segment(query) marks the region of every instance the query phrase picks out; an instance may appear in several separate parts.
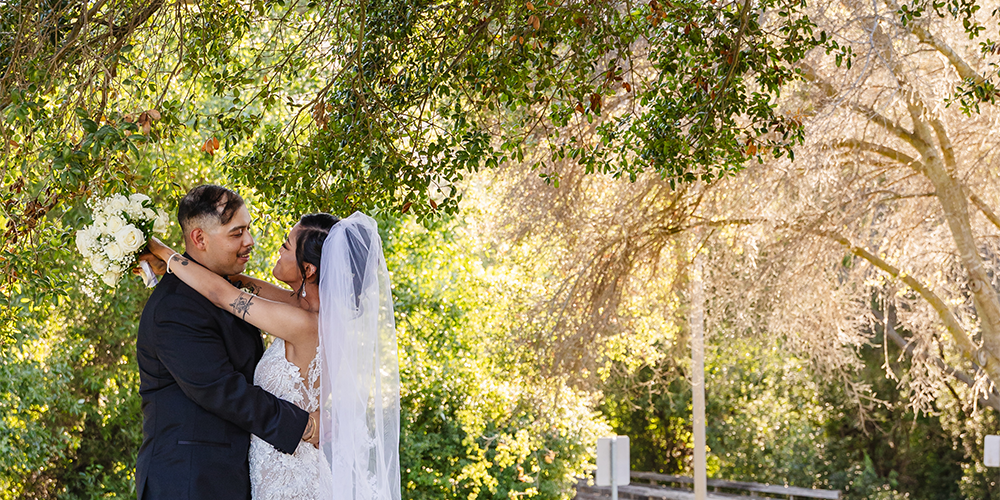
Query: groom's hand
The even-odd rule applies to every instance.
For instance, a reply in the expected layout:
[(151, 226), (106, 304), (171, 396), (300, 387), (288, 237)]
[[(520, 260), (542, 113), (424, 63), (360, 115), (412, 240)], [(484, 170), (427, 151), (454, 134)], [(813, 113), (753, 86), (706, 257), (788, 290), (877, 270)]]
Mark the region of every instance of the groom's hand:
[(314, 447), (318, 447), (319, 437), (319, 411), (317, 411), (310, 413), (308, 422), (303, 434), (302, 440), (311, 443)]

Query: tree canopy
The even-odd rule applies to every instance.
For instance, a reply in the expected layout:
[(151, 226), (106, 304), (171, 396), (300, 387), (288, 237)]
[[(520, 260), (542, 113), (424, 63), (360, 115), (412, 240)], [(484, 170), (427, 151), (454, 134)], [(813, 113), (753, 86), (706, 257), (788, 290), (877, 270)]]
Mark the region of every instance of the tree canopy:
[[(990, 490), (973, 451), (975, 438), (996, 422), (981, 407), (998, 407), (996, 347), (995, 232), (991, 114), (996, 96), (996, 13), (971, 0), (817, 4), (789, 0), (602, 2), (556, 0), (152, 2), (50, 0), (0, 3), (0, 281), (2, 489), (10, 495), (75, 498), (130, 495), (132, 462), (120, 451), (136, 445), (138, 409), (132, 332), (145, 292), (132, 282), (110, 293), (91, 276), (72, 248), (72, 232), (88, 222), (87, 198), (114, 193), (142, 191), (168, 210), (188, 187), (207, 181), (232, 185), (248, 197), (260, 232), (259, 274), (294, 215), (314, 210), (372, 213), (381, 221), (396, 278), (404, 377), (405, 488), (413, 496), (561, 497), (586, 466), (588, 443), (611, 424), (662, 445), (637, 458), (683, 472), (687, 453), (684, 349), (687, 265), (694, 251), (708, 252), (709, 328), (714, 334), (717, 429), (713, 469), (762, 480), (817, 477), (815, 485), (848, 486), (859, 497), (890, 486), (886, 463), (911, 463), (861, 436), (904, 416), (929, 437), (921, 456), (945, 453), (947, 431), (962, 452), (964, 494), (980, 497)], [(796, 451), (825, 436), (831, 444), (846, 436), (844, 451), (817, 452), (797, 463), (775, 451), (785, 444)], [(872, 382), (876, 348), (903, 391), (897, 397), (879, 399), (896, 385)], [(934, 476), (934, 463), (920, 461), (903, 480)], [(733, 437), (759, 423), (749, 451)], [(781, 365), (776, 345), (801, 356)], [(816, 413), (781, 417), (798, 406)]]

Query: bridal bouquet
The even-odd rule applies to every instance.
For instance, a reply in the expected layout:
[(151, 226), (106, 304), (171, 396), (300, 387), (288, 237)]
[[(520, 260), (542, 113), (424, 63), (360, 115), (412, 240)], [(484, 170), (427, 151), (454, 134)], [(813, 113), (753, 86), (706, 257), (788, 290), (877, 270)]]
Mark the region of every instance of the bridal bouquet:
[[(106, 285), (115, 288), (122, 278), (135, 264), (137, 256), (153, 233), (162, 234), (166, 231), (168, 223), (168, 214), (161, 210), (155, 210), (149, 197), (138, 193), (130, 196), (116, 195), (91, 202), (94, 223), (76, 232), (76, 244), (79, 251), (89, 262), (90, 266)], [(156, 284), (156, 278), (146, 263), (142, 262), (146, 285), (151, 287)]]

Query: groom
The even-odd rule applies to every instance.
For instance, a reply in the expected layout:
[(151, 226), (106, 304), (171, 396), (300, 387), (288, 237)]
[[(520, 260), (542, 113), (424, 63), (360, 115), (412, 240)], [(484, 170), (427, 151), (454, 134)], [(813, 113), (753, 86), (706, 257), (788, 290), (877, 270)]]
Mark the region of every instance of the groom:
[[(180, 499), (251, 499), (248, 454), (251, 432), (284, 453), (293, 453), (302, 440), (319, 434), (313, 417), (300, 408), (253, 385), (253, 372), (264, 351), (259, 330), (228, 312), (217, 307), (171, 274), (166, 275), (147, 301), (139, 324), (137, 343), (144, 439), (138, 453), (136, 468), (136, 489), (139, 500)], [(205, 185), (193, 189), (180, 201), (177, 218), (184, 233), (186, 256), (223, 277), (243, 273), (255, 240), (249, 234), (250, 215), (240, 195), (221, 186)]]

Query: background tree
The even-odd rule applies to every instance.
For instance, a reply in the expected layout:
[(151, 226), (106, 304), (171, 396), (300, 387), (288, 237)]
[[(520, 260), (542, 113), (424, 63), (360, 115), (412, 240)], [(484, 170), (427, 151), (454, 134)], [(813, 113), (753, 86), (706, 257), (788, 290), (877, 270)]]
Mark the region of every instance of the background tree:
[[(961, 490), (971, 497), (992, 495), (980, 463), (982, 434), (993, 428), (998, 401), (989, 369), (987, 325), (995, 282), (996, 233), (992, 104), (996, 68), (991, 35), (998, 13), (969, 2), (955, 2), (946, 9), (923, 3), (862, 5), (849, 2), (820, 8), (809, 15), (840, 50), (812, 52), (800, 66), (809, 83), (789, 85), (779, 106), (785, 117), (806, 124), (806, 145), (796, 149), (795, 161), (770, 161), (715, 183), (674, 188), (657, 178), (640, 176), (631, 186), (591, 177), (571, 162), (555, 162), (561, 183), (558, 189), (532, 182), (530, 168), (505, 172), (508, 212), (502, 224), (510, 238), (543, 248), (557, 270), (555, 292), (537, 301), (544, 335), (528, 335), (530, 345), (563, 353), (552, 357), (572, 377), (612, 361), (615, 350), (585, 351), (582, 346), (609, 341), (623, 331), (635, 353), (650, 348), (655, 355), (637, 358), (653, 364), (636, 372), (636, 364), (615, 364), (623, 379), (640, 378), (639, 394), (652, 387), (671, 393), (669, 370), (683, 369), (683, 320), (661, 330), (660, 345), (633, 339), (638, 296), (654, 297), (667, 310), (653, 312), (669, 324), (672, 314), (683, 314), (685, 264), (693, 247), (709, 251), (710, 329), (727, 336), (781, 335), (787, 348), (814, 361), (814, 374), (844, 389), (838, 403), (854, 423), (835, 432), (899, 440), (900, 432), (926, 436), (937, 451), (922, 451), (914, 444), (888, 454), (862, 443), (870, 438), (850, 437), (848, 448), (865, 448), (867, 463), (856, 453), (851, 458), (865, 483), (852, 493), (898, 488), (916, 496), (930, 476), (955, 478), (954, 464), (906, 466), (918, 456), (951, 456), (951, 450), (963, 449)], [(646, 425), (665, 433), (656, 463), (674, 464), (670, 442), (685, 443), (681, 425), (665, 424), (663, 413), (622, 417), (616, 426), (636, 433)], [(922, 423), (901, 432), (894, 424), (907, 410)], [(940, 485), (940, 495), (954, 495), (954, 483)], [(872, 363), (894, 383), (872, 376)], [(695, 240), (694, 227), (708, 235)], [(989, 280), (977, 286), (975, 275)], [(605, 386), (609, 399), (617, 389)]]

